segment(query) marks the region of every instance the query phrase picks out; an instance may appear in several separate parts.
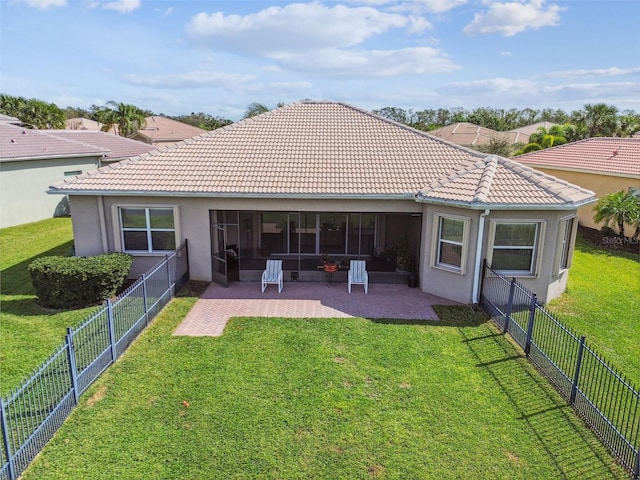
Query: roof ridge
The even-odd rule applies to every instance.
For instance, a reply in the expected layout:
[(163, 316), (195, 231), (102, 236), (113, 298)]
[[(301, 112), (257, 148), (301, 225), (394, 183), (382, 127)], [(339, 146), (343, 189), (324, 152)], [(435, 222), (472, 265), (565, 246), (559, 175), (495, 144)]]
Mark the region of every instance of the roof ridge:
[(484, 159), (485, 163), (485, 167), (480, 178), (473, 200), (474, 202), (487, 203), (493, 182), (499, 161), (498, 155), (489, 155)]

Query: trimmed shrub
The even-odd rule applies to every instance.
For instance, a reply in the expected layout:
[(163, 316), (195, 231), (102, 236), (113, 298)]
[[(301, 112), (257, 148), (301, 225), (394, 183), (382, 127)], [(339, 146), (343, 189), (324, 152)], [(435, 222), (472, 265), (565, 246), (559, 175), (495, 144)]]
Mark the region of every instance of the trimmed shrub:
[(56, 256), (42, 257), (35, 260), (29, 265), (29, 271), (39, 304), (52, 308), (76, 308), (83, 307), (101, 302), (115, 295), (125, 282), (134, 259), (129, 254), (119, 253), (109, 253), (91, 257), (66, 257)]

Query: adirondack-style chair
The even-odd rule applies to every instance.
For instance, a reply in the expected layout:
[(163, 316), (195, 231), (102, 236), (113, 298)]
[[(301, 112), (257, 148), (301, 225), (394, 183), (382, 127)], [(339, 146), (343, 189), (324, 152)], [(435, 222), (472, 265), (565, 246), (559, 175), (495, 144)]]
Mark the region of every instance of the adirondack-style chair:
[(277, 284), (279, 294), (282, 290), (283, 286), (283, 281), (282, 260), (272, 260), (268, 259), (266, 262), (266, 268), (263, 272), (262, 277), (262, 292), (264, 292), (268, 284)]
[(350, 268), (348, 272), (348, 290), (350, 294), (352, 285), (357, 284), (364, 285), (365, 294), (368, 293), (368, 273), (366, 269), (366, 261), (362, 260), (351, 260), (350, 264)]

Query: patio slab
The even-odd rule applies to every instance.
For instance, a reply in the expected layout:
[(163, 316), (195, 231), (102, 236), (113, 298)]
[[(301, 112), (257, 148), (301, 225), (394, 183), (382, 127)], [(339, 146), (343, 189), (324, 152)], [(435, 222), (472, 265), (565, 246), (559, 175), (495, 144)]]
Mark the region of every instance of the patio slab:
[(242, 316), (249, 317), (324, 318), (350, 318), (354, 317), (375, 318), (387, 318), (421, 320), (439, 320), (431, 305), (453, 305), (457, 303), (423, 292), (417, 288), (409, 288), (405, 285), (389, 284), (369, 284), (369, 293), (365, 294), (362, 286), (353, 286), (349, 295), (346, 284), (335, 284), (331, 287), (324, 283), (298, 282), (285, 283), (283, 291), (279, 294), (276, 286), (270, 284), (262, 294), (260, 282), (236, 282), (225, 288), (215, 283), (211, 283), (175, 331), (173, 335), (186, 336), (221, 336), (229, 318)]

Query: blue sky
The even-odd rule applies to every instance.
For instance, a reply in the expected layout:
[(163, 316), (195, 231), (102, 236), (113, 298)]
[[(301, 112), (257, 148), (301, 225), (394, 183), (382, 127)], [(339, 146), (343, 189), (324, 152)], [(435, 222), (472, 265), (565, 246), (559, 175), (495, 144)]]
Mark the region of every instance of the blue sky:
[(605, 103), (640, 112), (640, 1), (450, 0), (357, 0), (302, 2), (257, 1), (101, 0), (0, 0), (0, 89), (2, 93), (53, 102), (61, 107), (103, 105), (110, 100), (133, 104), (158, 114), (179, 115), (199, 111), (237, 121), (252, 101), (275, 107), (277, 103), (309, 99), (343, 101), (368, 110), (391, 106), (417, 110), (432, 108), (555, 108), (570, 112), (590, 103)]

